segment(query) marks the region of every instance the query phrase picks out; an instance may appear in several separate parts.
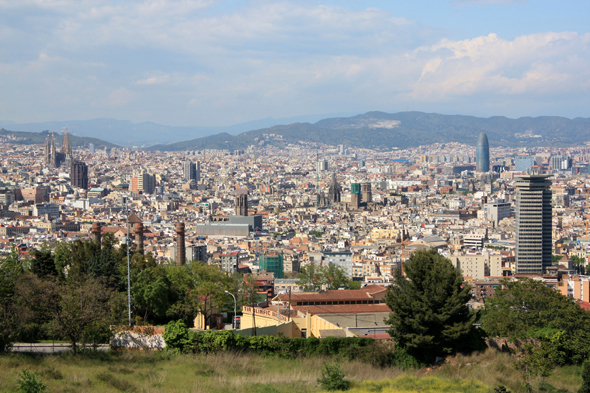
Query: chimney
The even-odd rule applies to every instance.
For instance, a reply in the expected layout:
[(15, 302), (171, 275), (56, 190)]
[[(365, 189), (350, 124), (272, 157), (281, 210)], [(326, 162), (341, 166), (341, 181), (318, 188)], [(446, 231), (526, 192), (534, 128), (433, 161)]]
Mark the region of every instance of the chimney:
[(177, 252), (176, 259), (177, 265), (184, 265), (186, 261), (185, 240), (185, 225), (183, 222), (179, 222), (176, 227), (177, 241)]
[(92, 232), (92, 240), (98, 242), (100, 245), (101, 241), (101, 224), (98, 222), (94, 222), (92, 225), (91, 234)]
[(144, 252), (144, 231), (143, 224), (141, 223), (136, 223), (134, 229), (135, 237), (135, 241), (137, 249), (143, 254)]

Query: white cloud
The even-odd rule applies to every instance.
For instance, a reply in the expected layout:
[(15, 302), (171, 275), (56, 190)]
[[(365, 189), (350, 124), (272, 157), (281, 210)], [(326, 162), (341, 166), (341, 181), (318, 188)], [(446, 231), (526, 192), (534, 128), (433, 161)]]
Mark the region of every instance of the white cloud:
[(119, 107), (117, 106), (122, 106), (130, 102), (134, 94), (128, 90), (128, 89), (124, 87), (113, 91), (109, 95), (106, 104), (110, 106)]
[[(94, 117), (115, 116), (141, 121), (154, 114), (166, 123), (203, 124), (222, 118), (224, 123), (274, 116), (352, 110), (396, 108), (409, 101), (418, 103), (457, 102), (463, 97), (488, 97), (492, 100), (530, 95), (545, 98), (564, 93), (587, 94), (590, 87), (590, 35), (571, 32), (547, 32), (523, 35), (509, 40), (495, 33), (461, 40), (445, 39), (446, 33), (421, 26), (386, 11), (373, 8), (355, 10), (306, 2), (266, 1), (248, 2), (234, 11), (222, 12), (211, 1), (161, 0), (139, 2), (96, 0), (39, 2), (25, 0), (23, 14), (34, 6), (45, 10), (39, 18), (43, 34), (35, 35), (35, 46), (21, 48), (13, 42), (28, 42), (30, 25), (11, 24), (10, 28), (0, 26), (0, 82), (5, 90), (16, 92), (11, 95), (21, 112), (28, 110), (44, 117), (72, 117), (60, 112), (67, 108), (75, 115), (85, 112)], [(9, 9), (14, 13), (15, 2), (0, 1), (0, 12)], [(0, 106), (0, 118), (11, 118), (13, 111), (3, 113)], [(68, 102), (53, 97), (76, 97)], [(28, 103), (32, 95), (39, 101)]]
[(166, 82), (170, 79), (170, 75), (162, 75), (153, 76), (143, 79), (141, 79), (137, 81), (136, 82), (137, 85), (150, 85), (161, 84)]

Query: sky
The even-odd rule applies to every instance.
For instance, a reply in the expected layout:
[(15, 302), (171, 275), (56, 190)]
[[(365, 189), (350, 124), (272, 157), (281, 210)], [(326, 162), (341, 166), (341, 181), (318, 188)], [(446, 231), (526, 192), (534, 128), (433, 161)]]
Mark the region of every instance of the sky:
[(498, 0), (269, 1), (163, 0), (137, 1), (123, 0), (0, 0), (0, 119), (21, 123), (56, 120), (114, 118), (136, 122), (149, 121), (176, 126), (222, 126), (270, 117), (277, 118), (316, 114), (417, 111), (480, 116), (503, 116), (512, 117), (552, 115), (568, 117), (590, 117), (590, 1)]

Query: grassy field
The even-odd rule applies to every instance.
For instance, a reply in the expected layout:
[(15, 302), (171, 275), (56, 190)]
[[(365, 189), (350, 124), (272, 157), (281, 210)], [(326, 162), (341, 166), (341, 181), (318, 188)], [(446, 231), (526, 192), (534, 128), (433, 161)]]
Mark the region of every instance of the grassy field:
[[(36, 373), (52, 392), (141, 392), (234, 393), (251, 392), (256, 393), (309, 392), (322, 391), (316, 383), (325, 362), (334, 363), (334, 359), (312, 358), (290, 360), (238, 354), (196, 355), (173, 355), (163, 352), (137, 352), (133, 351), (86, 354), (75, 356), (69, 354), (36, 356), (11, 354), (0, 356), (0, 392), (15, 391), (21, 370), (25, 369)], [(514, 393), (525, 391), (520, 373), (512, 367), (512, 361), (508, 355), (489, 351), (483, 354), (450, 357), (444, 365), (413, 371), (405, 371), (395, 368), (378, 368), (359, 362), (339, 361), (342, 370), (353, 383), (352, 393), (370, 392), (394, 393), (399, 392), (450, 392), (480, 393), (492, 392), (495, 386), (504, 385)], [(558, 369), (545, 381), (548, 385), (546, 392), (576, 392), (581, 383), (581, 367), (563, 367)]]

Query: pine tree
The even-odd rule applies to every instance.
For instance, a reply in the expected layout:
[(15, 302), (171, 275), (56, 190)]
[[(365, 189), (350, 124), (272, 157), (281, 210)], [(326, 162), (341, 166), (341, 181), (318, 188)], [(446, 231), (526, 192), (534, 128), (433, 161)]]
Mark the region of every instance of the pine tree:
[(403, 277), (401, 269), (396, 269), (395, 274), (396, 285), (389, 287), (385, 297), (385, 302), (392, 311), (387, 322), (391, 327), (389, 332), (398, 348), (402, 348), (421, 361), (432, 362), (437, 356), (445, 356), (459, 351), (468, 350), (470, 346), (482, 344), (474, 332), (473, 323), (477, 315), (471, 315), (466, 303), (471, 299), (470, 287), (463, 284), (463, 278), (459, 270), (455, 269), (449, 260), (440, 255), (436, 250), (421, 250), (413, 253), (404, 267), (406, 277)]
[(41, 278), (49, 276), (57, 277), (57, 271), (54, 259), (52, 254), (50, 250), (33, 250), (32, 254), (33, 258), (31, 261), (31, 272)]

